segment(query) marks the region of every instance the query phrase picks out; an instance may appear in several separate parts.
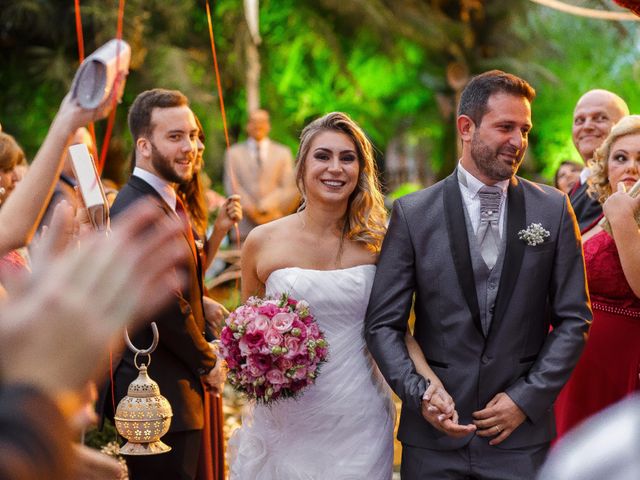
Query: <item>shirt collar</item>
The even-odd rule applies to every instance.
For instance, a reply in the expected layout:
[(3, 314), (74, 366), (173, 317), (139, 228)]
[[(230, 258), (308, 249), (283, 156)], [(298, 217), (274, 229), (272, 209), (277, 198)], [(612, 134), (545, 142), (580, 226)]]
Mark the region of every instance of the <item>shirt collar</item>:
[[(460, 161), (457, 166), (464, 177), (466, 181), (466, 187), (470, 194), (472, 198), (475, 198), (479, 191), (485, 184), (475, 177), (462, 166)], [(509, 179), (501, 181), (495, 183), (494, 186), (501, 188), (503, 195), (505, 195), (509, 185), (510, 181)]]
[(267, 137), (263, 138), (260, 142), (256, 141), (253, 137), (248, 137), (247, 141), (248, 145), (252, 148), (259, 148), (263, 151), (269, 145), (270, 141), (271, 140)]
[(136, 166), (133, 171), (132, 175), (142, 179), (152, 186), (156, 191), (175, 213), (176, 207), (176, 193), (172, 184), (152, 173), (140, 167)]
[(580, 182), (581, 184), (585, 184), (591, 173), (589, 168), (588, 167), (584, 167), (580, 174)]

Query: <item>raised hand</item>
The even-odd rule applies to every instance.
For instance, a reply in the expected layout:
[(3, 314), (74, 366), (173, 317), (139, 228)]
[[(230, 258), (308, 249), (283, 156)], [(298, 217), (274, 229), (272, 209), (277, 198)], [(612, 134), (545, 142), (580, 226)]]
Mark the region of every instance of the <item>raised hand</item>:
[(625, 184), (621, 181), (617, 186), (617, 191), (610, 195), (604, 203), (603, 206), (603, 211), (606, 217), (612, 225), (618, 222), (625, 222), (634, 223), (634, 215), (640, 208), (640, 195), (634, 198), (629, 195), (626, 191)]
[(230, 195), (221, 206), (214, 225), (214, 230), (218, 230), (227, 233), (233, 226), (233, 225), (242, 219), (242, 208), (239, 195)]
[(495, 437), (488, 443), (491, 445), (497, 445), (503, 442), (527, 417), (524, 413), (506, 393), (502, 392), (494, 396), (484, 409), (473, 413), (474, 423), (477, 428), (477, 435), (484, 437)]
[(61, 255), (56, 252), (57, 239), (45, 238), (43, 248), (51, 251), (33, 266), (34, 275), (24, 279), (4, 304), (0, 314), (0, 369), (4, 381), (31, 384), (54, 396), (71, 391), (79, 391), (87, 381), (103, 370), (109, 347), (122, 341), (122, 329), (148, 319), (171, 300), (174, 290), (183, 283), (175, 266), (185, 261), (186, 252), (178, 246), (181, 228), (178, 223), (169, 221), (157, 207), (147, 204), (140, 204), (130, 210), (131, 214), (118, 219), (118, 227), (109, 238), (98, 234), (85, 237), (78, 248), (69, 249)]

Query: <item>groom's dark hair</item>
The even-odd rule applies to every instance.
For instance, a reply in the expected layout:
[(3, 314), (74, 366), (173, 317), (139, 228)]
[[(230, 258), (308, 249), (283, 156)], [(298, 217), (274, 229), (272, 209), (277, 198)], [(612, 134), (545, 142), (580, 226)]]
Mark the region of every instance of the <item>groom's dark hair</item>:
[(526, 98), (530, 103), (534, 100), (536, 93), (533, 87), (526, 81), (514, 75), (498, 70), (492, 70), (476, 76), (470, 81), (462, 92), (458, 108), (458, 116), (465, 115), (472, 119), (475, 124), (479, 126), (483, 117), (487, 112), (487, 103), (491, 95), (498, 93), (505, 93)]

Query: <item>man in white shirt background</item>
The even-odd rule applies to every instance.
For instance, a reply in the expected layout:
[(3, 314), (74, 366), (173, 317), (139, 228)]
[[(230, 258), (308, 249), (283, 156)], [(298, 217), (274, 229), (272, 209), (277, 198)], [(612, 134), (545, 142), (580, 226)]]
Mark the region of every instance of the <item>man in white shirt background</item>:
[(243, 218), (238, 224), (242, 241), (252, 228), (292, 213), (297, 206), (299, 197), (295, 182), (292, 157), (289, 148), (272, 140), (268, 137), (271, 127), (269, 113), (265, 110), (256, 110), (250, 114), (247, 125), (248, 140), (232, 145), (225, 155), (225, 187), (227, 195), (240, 194), (243, 211)]

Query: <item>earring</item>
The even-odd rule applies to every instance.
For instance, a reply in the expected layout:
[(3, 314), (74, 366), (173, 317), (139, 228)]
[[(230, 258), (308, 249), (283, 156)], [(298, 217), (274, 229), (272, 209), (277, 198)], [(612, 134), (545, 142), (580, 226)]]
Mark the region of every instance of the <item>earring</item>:
[(301, 202), (299, 206), (296, 211), (296, 213), (299, 213), (305, 209), (306, 205), (306, 198), (304, 194), (301, 194)]

